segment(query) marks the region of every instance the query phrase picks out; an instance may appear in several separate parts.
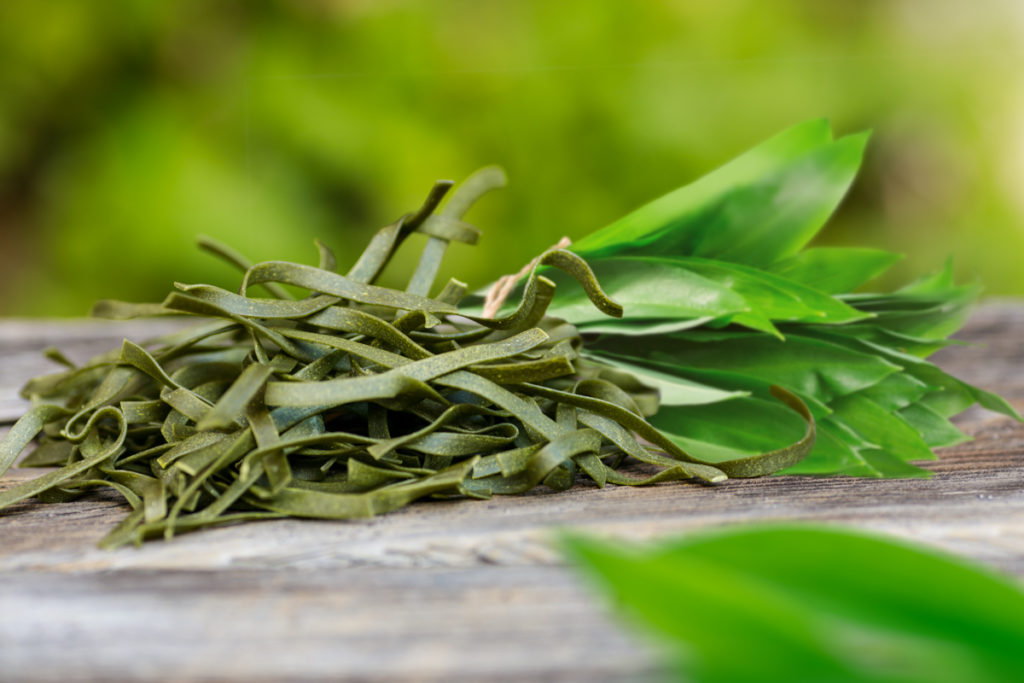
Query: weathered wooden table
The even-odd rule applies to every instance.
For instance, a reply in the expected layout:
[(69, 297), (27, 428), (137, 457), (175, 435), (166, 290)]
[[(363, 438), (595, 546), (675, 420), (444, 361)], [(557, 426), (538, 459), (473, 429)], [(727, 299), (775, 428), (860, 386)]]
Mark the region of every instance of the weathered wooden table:
[[(645, 489), (582, 487), (566, 492), (472, 501), (422, 503), (376, 519), (350, 522), (274, 521), (210, 530), (111, 553), (94, 546), (126, 508), (113, 494), (62, 505), (24, 504), (0, 514), (0, 680), (473, 680), (638, 680), (657, 671), (654, 651), (617, 625), (602, 601), (589, 592), (549, 543), (554, 529), (567, 526), (635, 540), (752, 520), (808, 520), (843, 523), (894, 534), (980, 560), (1024, 577), (1024, 425), (973, 409), (959, 420), (975, 441), (942, 452), (931, 480), (877, 480), (782, 477), (730, 482), (713, 488), (674, 483)], [(15, 392), (28, 377), (52, 369), (38, 351), (56, 343), (78, 361), (107, 349), (125, 336), (149, 337), (154, 325), (5, 321), (0, 326), (0, 424), (8, 424), (25, 409)], [(981, 344), (943, 351), (935, 360), (956, 375), (1001, 394), (1024, 411), (1024, 302), (993, 302), (980, 308), (960, 337)], [(1, 489), (40, 472), (14, 469), (0, 483)]]

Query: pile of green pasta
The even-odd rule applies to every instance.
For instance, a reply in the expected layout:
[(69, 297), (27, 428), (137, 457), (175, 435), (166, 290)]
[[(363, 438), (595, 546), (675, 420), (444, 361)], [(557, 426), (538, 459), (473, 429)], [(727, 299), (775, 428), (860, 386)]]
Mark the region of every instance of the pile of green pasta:
[[(622, 316), (581, 257), (560, 248), (547, 251), (535, 261), (514, 311), (493, 319), (458, 314), (467, 286), (453, 279), (429, 297), (446, 246), (453, 241), (475, 243), (479, 231), (460, 218), (480, 195), (504, 182), (502, 172), (491, 167), (472, 176), (439, 208), (452, 183), (437, 183), (421, 208), (379, 231), (346, 275), (338, 274), (334, 254), (322, 244), (318, 266), (276, 261), (253, 264), (228, 248), (205, 238), (200, 244), (244, 270), (238, 293), (208, 285), (179, 285), (160, 305), (100, 301), (93, 315), (117, 319), (156, 315), (197, 316), (200, 324), (139, 344), (125, 340), (122, 347), (78, 367), (56, 352), (49, 354), (69, 369), (31, 381), (22, 392), (34, 405), (0, 444), (0, 475), (37, 436), (39, 446), (21, 464), (59, 468), (0, 493), (0, 509), (37, 495), (44, 503), (70, 500), (95, 487), (111, 487), (122, 494), (133, 510), (100, 544), (108, 548), (236, 521), (284, 517), (339, 519), (366, 517), (398, 509), (419, 498), (481, 497), (525, 492), (539, 485), (562, 491), (587, 478), (596, 484), (643, 485), (686, 478), (708, 483), (770, 473), (799, 462), (814, 446), (814, 422), (805, 405), (790, 392), (775, 387), (775, 396), (807, 420), (806, 436), (787, 448), (710, 465), (688, 455), (644, 419), (657, 410), (658, 394), (629, 375), (579, 358), (581, 339), (576, 327), (544, 314), (556, 294), (554, 282), (536, 271), (557, 268), (576, 280), (596, 308), (611, 316)], [(416, 231), (428, 236), (421, 259), (404, 292), (373, 284), (403, 241)], [(261, 286), (269, 296), (253, 297), (250, 290)]]

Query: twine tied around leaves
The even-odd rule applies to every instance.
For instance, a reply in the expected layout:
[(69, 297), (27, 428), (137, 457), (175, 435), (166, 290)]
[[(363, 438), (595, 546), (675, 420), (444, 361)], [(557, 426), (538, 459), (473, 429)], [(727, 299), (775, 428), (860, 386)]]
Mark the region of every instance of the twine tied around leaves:
[[(517, 282), (530, 273), (542, 257), (538, 256), (533, 259), (517, 273), (512, 275), (504, 275), (497, 280), (486, 294), (483, 306), (482, 317), (490, 319), (494, 317), (513, 290)], [(571, 241), (567, 236), (563, 236), (558, 242), (549, 249), (563, 249), (571, 245)]]

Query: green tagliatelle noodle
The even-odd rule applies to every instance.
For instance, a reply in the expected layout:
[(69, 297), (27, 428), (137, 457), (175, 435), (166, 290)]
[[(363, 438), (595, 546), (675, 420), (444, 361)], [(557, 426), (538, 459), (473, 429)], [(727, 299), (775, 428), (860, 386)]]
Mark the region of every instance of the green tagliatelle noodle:
[[(22, 393), (35, 404), (0, 443), (0, 474), (6, 471), (33, 439), (39, 444), (22, 464), (58, 468), (0, 492), (0, 509), (34, 496), (50, 502), (69, 500), (94, 487), (109, 486), (122, 494), (133, 510), (101, 543), (106, 548), (225, 523), (285, 516), (336, 519), (366, 517), (394, 510), (421, 498), (473, 497), (521, 493), (539, 485), (563, 491), (585, 477), (599, 485), (645, 485), (685, 478), (707, 483), (771, 473), (800, 461), (815, 444), (815, 425), (810, 409), (790, 390), (772, 387), (777, 405), (804, 422), (804, 432), (789, 445), (712, 463), (692, 455), (645, 420), (657, 407), (657, 388), (580, 357), (582, 340), (576, 327), (545, 315), (556, 298), (556, 284), (539, 271), (555, 269), (575, 282), (597, 315), (622, 317), (623, 309), (605, 293), (587, 262), (571, 251), (553, 248), (539, 257), (514, 308), (492, 320), (458, 308), (467, 287), (452, 280), (434, 297), (428, 296), (449, 241), (475, 243), (478, 231), (460, 218), (479, 195), (505, 182), (502, 172), (490, 167), (469, 178), (437, 212), (450, 183), (437, 183), (421, 209), (380, 230), (347, 274), (337, 272), (335, 255), (321, 243), (318, 266), (273, 261), (254, 264), (224, 245), (203, 237), (200, 245), (245, 272), (237, 293), (208, 285), (180, 285), (160, 304), (99, 301), (93, 315), (117, 320), (158, 314), (205, 318), (199, 325), (138, 344), (125, 340), (122, 348), (77, 366), (55, 352), (49, 354), (68, 369), (30, 381)], [(404, 239), (415, 231), (429, 238), (406, 292), (373, 284)], [(310, 292), (304, 299), (293, 298), (294, 287)], [(251, 295), (261, 286), (272, 298)], [(735, 395), (711, 391), (716, 400)]]

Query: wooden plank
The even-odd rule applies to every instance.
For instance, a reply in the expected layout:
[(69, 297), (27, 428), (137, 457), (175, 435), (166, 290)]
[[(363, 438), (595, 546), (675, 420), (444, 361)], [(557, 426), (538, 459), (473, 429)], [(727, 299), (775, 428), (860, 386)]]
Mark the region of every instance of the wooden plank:
[[(674, 483), (647, 488), (579, 486), (565, 493), (540, 493), (482, 501), (429, 501), (366, 521), (275, 520), (187, 534), (169, 543), (152, 543), (141, 550), (101, 551), (92, 546), (127, 511), (114, 494), (57, 505), (22, 504), (0, 513), (4, 530), (0, 571), (26, 570), (68, 572), (174, 568), (192, 570), (214, 570), (225, 566), (257, 569), (302, 568), (331, 570), (364, 566), (396, 568), (461, 567), (559, 563), (550, 545), (552, 527), (569, 526), (637, 540), (741, 521), (801, 519), (848, 523), (927, 542), (1024, 576), (1024, 426), (997, 417), (969, 427), (976, 441), (949, 450), (933, 465), (934, 479), (884, 480), (837, 478), (775, 477), (732, 481), (713, 487)], [(39, 474), (42, 470), (13, 470), (3, 481), (4, 487)]]
[(223, 569), (215, 572), (129, 571), (68, 575), (20, 573), (4, 575), (0, 621), (0, 666), (5, 680), (115, 681), (119, 680), (280, 681), (305, 680), (410, 681), (563, 681), (642, 680), (655, 670), (650, 650), (615, 627), (593, 604), (593, 598), (568, 575), (556, 568), (529, 566), (416, 571), (352, 569), (334, 572)]
[(24, 413), (29, 404), (18, 396), (19, 389), (30, 379), (39, 375), (62, 371), (62, 367), (44, 358), (41, 351), (49, 346), (58, 347), (72, 362), (83, 363), (97, 355), (119, 347), (122, 340), (128, 338), (139, 341), (173, 331), (188, 324), (188, 320), (170, 319), (137, 321), (4, 319), (0, 324), (0, 356), (4, 361), (0, 366), (0, 424), (13, 421)]
[[(428, 502), (375, 519), (346, 522), (283, 520), (203, 531), (163, 543), (102, 553), (94, 544), (126, 510), (114, 494), (52, 506), (25, 504), (0, 514), (0, 678), (49, 680), (211, 680), (349, 679), (364, 680), (503, 680), (568, 680), (640, 680), (656, 671), (655, 652), (618, 628), (602, 604), (582, 587), (552, 546), (556, 528), (566, 526), (621, 538), (641, 539), (754, 520), (808, 520), (843, 523), (898, 535), (979, 560), (1024, 577), (1024, 427), (1002, 417), (971, 410), (961, 424), (976, 440), (943, 452), (931, 480), (878, 480), (784, 477), (731, 481), (713, 488), (671, 483), (646, 489), (580, 487), (564, 493), (544, 493), (482, 501)], [(962, 336), (988, 345), (944, 350), (938, 360), (962, 377), (1000, 391), (1024, 409), (1020, 335), (1024, 330), (1024, 304), (1001, 302), (982, 307)], [(110, 342), (111, 336), (66, 339), (81, 354)], [(3, 489), (39, 471), (12, 471), (0, 484)], [(26, 352), (33, 350), (31, 325), (19, 338)], [(0, 350), (16, 336), (0, 323)]]

